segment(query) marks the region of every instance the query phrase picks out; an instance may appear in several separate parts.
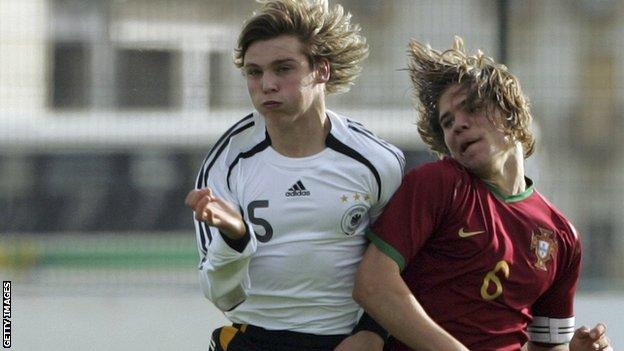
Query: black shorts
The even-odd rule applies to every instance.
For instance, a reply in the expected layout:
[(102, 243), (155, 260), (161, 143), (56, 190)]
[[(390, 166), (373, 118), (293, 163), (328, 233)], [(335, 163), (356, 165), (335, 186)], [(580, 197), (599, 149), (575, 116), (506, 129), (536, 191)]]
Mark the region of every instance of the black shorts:
[(287, 331), (274, 331), (250, 325), (242, 324), (235, 324), (231, 326), (224, 326), (213, 331), (209, 351), (331, 351), (342, 341), (349, 335), (319, 335)]

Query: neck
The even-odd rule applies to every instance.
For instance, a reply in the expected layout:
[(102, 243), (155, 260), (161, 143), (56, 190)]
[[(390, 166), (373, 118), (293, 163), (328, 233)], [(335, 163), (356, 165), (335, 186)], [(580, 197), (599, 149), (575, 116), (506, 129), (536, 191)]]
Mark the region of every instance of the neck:
[(500, 164), (494, 165), (493, 170), (487, 175), (481, 177), (484, 181), (496, 187), (501, 194), (505, 196), (509, 196), (518, 194), (526, 190), (526, 185), (524, 167), (524, 156), (521, 144), (520, 143), (516, 143), (513, 148), (508, 151), (509, 155), (503, 158)]
[(273, 119), (266, 119), (267, 132), (271, 138), (272, 147), (279, 153), (285, 156), (292, 157), (304, 157), (313, 155), (322, 151), (325, 147), (325, 140), (331, 128), (331, 123), (326, 115), (325, 108), (323, 101), (319, 101), (301, 115), (285, 120), (277, 121)]

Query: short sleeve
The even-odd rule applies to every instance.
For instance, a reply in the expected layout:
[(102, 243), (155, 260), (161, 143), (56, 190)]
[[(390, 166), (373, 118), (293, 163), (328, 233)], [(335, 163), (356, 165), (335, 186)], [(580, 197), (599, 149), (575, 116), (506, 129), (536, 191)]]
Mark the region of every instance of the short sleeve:
[(376, 246), (395, 260), (402, 270), (417, 253), (440, 224), (448, 210), (454, 190), (453, 185), (457, 177), (456, 170), (441, 161), (433, 163), (426, 164), (408, 173), (382, 214), (371, 228), (367, 235)]

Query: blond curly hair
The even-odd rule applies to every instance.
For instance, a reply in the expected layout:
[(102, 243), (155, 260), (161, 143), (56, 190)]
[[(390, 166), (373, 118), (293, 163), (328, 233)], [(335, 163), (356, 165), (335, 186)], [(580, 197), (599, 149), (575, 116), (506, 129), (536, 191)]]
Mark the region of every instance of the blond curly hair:
[[(522, 144), (525, 159), (533, 153), (535, 141), (530, 127), (532, 120), (528, 99), (523, 93), (516, 77), (508, 71), (507, 67), (486, 56), (479, 50), (476, 54), (470, 55), (466, 52), (462, 38), (456, 36), (452, 49), (440, 52), (415, 40), (411, 41), (409, 45), (410, 60), (408, 67), (414, 90), (414, 95), (419, 113), (417, 124), (419, 133), (424, 142), (440, 157), (451, 155), (444, 141), (443, 132), (439, 122), (439, 100), (444, 91), (452, 85), (459, 84), (467, 90), (466, 106), (472, 109), (486, 109), (488, 118), (504, 133)], [(494, 107), (498, 109), (505, 118), (495, 119)]]
[(234, 52), (234, 63), (239, 68), (243, 67), (245, 54), (250, 45), (257, 41), (270, 39), (283, 35), (292, 35), (296, 37), (303, 43), (304, 51), (312, 67), (321, 58), (327, 59), (330, 64), (330, 77), (325, 86), (325, 93), (347, 92), (361, 71), (361, 63), (368, 55), (368, 46), (365, 38), (361, 34), (359, 25), (351, 23), (351, 14), (345, 11), (342, 6), (336, 5), (330, 10), (327, 0), (256, 0), (262, 4), (262, 8), (246, 21), (239, 37), (237, 47)]

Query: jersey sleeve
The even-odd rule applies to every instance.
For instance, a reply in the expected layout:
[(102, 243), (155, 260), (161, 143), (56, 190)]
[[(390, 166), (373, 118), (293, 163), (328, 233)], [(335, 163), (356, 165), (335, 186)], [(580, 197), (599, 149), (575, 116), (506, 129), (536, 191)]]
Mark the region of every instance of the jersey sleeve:
[(442, 168), (439, 162), (424, 165), (406, 175), (401, 185), (394, 195), (382, 214), (367, 233), (370, 240), (382, 251), (394, 260), (399, 266), (402, 271), (413, 257), (414, 257), (443, 220), (454, 192), (452, 174), (449, 170)]
[(529, 340), (533, 342), (552, 344), (560, 344), (570, 342), (574, 333), (575, 325), (574, 309), (573, 308), (574, 298), (580, 274), (581, 262), (581, 246), (574, 229), (570, 224), (570, 229), (573, 234), (574, 239), (567, 245), (567, 251), (560, 256), (563, 256), (563, 265), (558, 268), (558, 275), (550, 288), (543, 294), (539, 298), (532, 306), (533, 321), (529, 325), (527, 330), (529, 335)]
[(389, 144), (387, 144), (390, 156), (377, 168), (380, 175), (381, 182), (380, 197), (378, 201), (372, 205), (369, 211), (370, 219), (371, 223), (374, 223), (390, 200), (397, 189), (401, 184), (404, 171), (405, 160), (402, 152), (397, 148)]
[[(249, 263), (257, 248), (257, 241), (251, 225), (246, 223), (248, 230), (249, 240), (245, 246), (241, 248), (231, 246), (224, 238), (217, 228), (210, 226), (203, 222), (194, 220), (195, 224), (197, 241), (200, 258), (199, 271), (200, 286), (204, 295), (220, 309), (224, 311), (229, 311), (244, 301), (247, 296), (246, 291), (249, 287)], [(210, 154), (207, 158), (199, 173), (196, 185), (197, 189), (208, 187), (212, 189), (215, 195), (229, 202), (235, 207), (240, 208), (239, 201), (233, 192), (228, 189), (227, 182), (227, 169), (225, 159), (225, 153), (214, 155)]]

